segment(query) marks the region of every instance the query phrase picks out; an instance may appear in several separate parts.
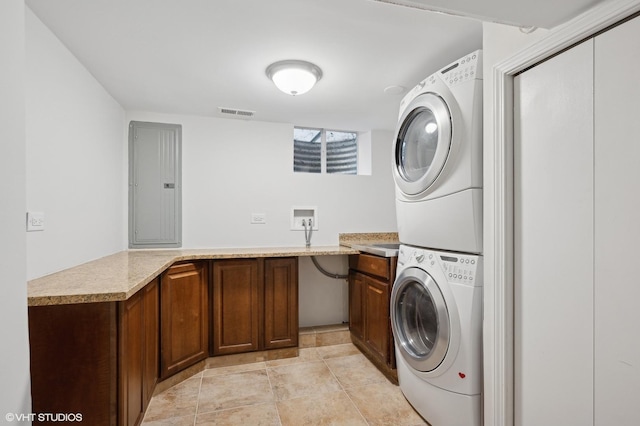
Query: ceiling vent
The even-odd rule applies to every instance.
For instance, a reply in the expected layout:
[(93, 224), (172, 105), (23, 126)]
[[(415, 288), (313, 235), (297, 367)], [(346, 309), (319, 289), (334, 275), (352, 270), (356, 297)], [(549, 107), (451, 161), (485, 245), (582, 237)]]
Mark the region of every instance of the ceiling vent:
[(227, 116), (232, 116), (238, 118), (251, 118), (255, 115), (255, 111), (243, 110), (235, 109), (231, 108), (219, 107), (219, 112), (224, 115)]

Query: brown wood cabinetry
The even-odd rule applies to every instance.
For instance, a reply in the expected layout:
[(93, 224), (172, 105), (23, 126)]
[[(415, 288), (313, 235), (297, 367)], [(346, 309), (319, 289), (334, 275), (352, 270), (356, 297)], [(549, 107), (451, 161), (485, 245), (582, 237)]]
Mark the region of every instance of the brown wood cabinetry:
[(259, 332), (262, 301), (260, 295), (262, 287), (262, 273), (257, 260), (253, 259), (213, 261), (213, 355), (220, 355), (253, 351), (259, 349)]
[(160, 376), (164, 379), (204, 359), (208, 356), (209, 313), (208, 309), (209, 287), (206, 261), (176, 263), (161, 275), (161, 361)]
[(352, 340), (383, 373), (393, 381), (397, 381), (397, 374), (395, 370), (395, 364), (394, 343), (392, 335), (390, 319), (390, 296), (394, 278), (397, 258), (387, 258), (365, 254), (350, 255), (349, 262), (350, 266), (349, 281), (349, 315)]
[(264, 349), (270, 349), (298, 346), (298, 279), (297, 258), (279, 258), (277, 259), (266, 259), (265, 264), (264, 309)]
[(240, 259), (213, 261), (213, 344), (212, 351), (214, 355), (248, 352), (258, 350), (297, 346), (298, 340), (297, 258), (280, 258), (276, 259)]
[(118, 379), (117, 362), (117, 304), (113, 302), (29, 307), (29, 326), (32, 404), (32, 413), (81, 413), (83, 425), (115, 425), (117, 421), (117, 383)]
[(120, 303), (120, 319), (119, 330), (120, 336), (119, 359), (119, 425), (140, 425), (158, 379), (159, 305), (159, 290), (157, 278), (126, 301)]
[[(157, 382), (199, 362), (209, 356), (209, 334), (213, 328), (212, 350), (215, 355), (298, 346), (298, 280), (297, 257), (285, 258), (215, 260), (209, 277), (209, 261), (180, 262), (172, 266), (125, 301), (29, 307), (29, 325), (32, 401), (32, 412), (37, 413), (80, 413), (84, 424), (136, 426), (141, 423)], [(209, 291), (211, 277), (213, 281), (213, 292)]]

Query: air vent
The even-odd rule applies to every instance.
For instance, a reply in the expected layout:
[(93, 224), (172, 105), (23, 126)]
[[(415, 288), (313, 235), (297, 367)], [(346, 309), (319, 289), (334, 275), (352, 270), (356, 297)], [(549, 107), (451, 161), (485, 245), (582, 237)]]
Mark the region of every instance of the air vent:
[(221, 114), (238, 117), (245, 118), (250, 118), (254, 116), (255, 112), (256, 111), (242, 110), (230, 108), (219, 107), (219, 110)]

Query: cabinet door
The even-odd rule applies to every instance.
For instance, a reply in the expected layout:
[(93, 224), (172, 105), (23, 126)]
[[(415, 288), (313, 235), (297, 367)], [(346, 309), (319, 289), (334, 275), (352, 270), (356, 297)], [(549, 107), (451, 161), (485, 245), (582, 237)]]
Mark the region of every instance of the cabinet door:
[(365, 313), (364, 338), (365, 342), (376, 355), (385, 363), (389, 363), (389, 323), (390, 297), (389, 284), (373, 279), (367, 277), (365, 280), (365, 293), (364, 297), (365, 303)]
[(145, 407), (143, 392), (144, 338), (144, 290), (139, 292), (121, 304), (122, 309), (120, 327), (120, 355), (119, 359), (120, 365), (120, 424), (127, 425), (137, 425), (141, 422)]
[(254, 351), (259, 349), (259, 328), (261, 323), (260, 319), (262, 315), (262, 301), (260, 297), (260, 285), (263, 281), (260, 271), (259, 262), (255, 259), (243, 259), (241, 260), (230, 260), (214, 261), (213, 266), (213, 355), (219, 355)]
[(161, 377), (165, 378), (192, 365), (208, 356), (208, 290), (207, 269), (205, 261), (179, 264), (171, 267), (161, 276)]
[(159, 313), (159, 279), (156, 279), (147, 285), (144, 290), (144, 356), (143, 373), (143, 400), (146, 406), (152, 397), (155, 386), (158, 380), (160, 356), (159, 355), (159, 330), (160, 320)]
[(349, 275), (349, 324), (350, 332), (355, 336), (361, 339), (364, 337), (364, 303), (365, 275), (351, 271)]
[(265, 264), (265, 275), (264, 348), (268, 349), (297, 346), (298, 342), (298, 279), (297, 258), (284, 258), (280, 259), (266, 259)]

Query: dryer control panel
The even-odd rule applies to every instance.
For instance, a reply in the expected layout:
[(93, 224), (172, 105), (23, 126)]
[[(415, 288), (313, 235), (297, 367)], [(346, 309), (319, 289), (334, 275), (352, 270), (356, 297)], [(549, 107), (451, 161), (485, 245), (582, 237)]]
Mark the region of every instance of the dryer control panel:
[(482, 70), (481, 51), (479, 50), (469, 54), (457, 61), (440, 70), (439, 73), (442, 78), (450, 87), (470, 80), (482, 78)]

